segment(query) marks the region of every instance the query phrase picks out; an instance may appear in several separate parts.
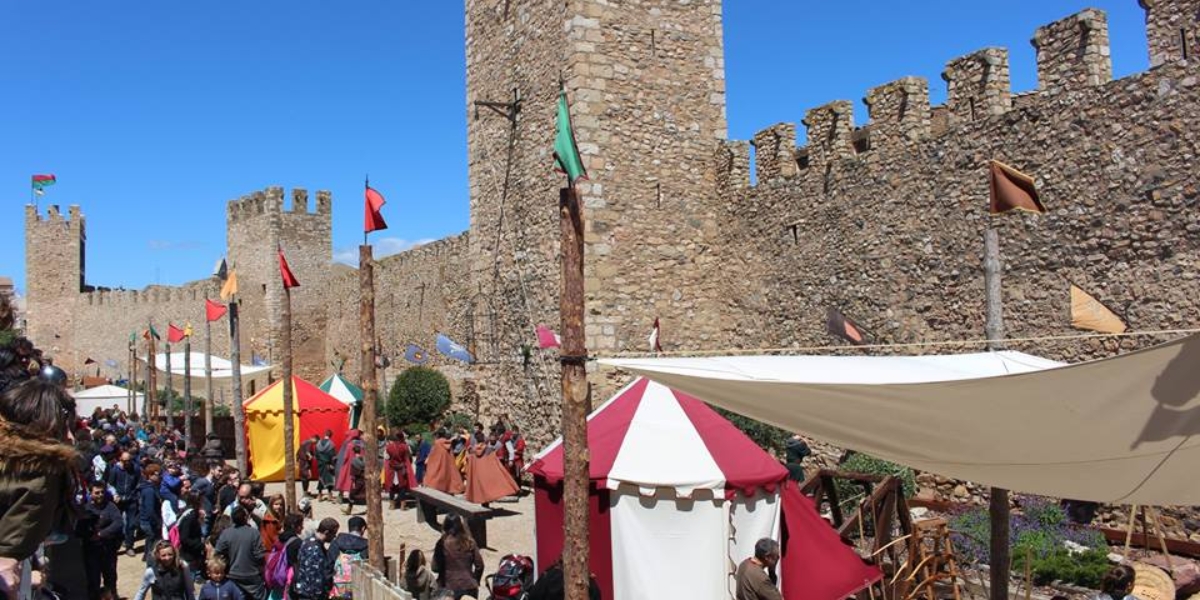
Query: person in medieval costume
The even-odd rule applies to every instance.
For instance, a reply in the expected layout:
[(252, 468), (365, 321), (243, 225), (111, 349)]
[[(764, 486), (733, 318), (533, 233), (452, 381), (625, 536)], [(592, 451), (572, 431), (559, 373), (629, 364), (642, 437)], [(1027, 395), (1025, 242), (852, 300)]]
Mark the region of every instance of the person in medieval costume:
[(354, 504), (365, 504), (366, 496), (366, 483), (364, 451), (363, 445), (351, 445), (351, 456), (347, 458), (346, 465), (349, 478), (347, 489), (343, 490), (346, 494), (345, 499), (344, 514), (350, 515)]
[(315, 457), (316, 447), (320, 439), (318, 435), (314, 434), (311, 438), (302, 442), (296, 453), (296, 463), (297, 475), (301, 482), (304, 495), (310, 495), (309, 485), (311, 480), (315, 478)]
[(336, 477), (336, 469), (337, 447), (332, 440), (332, 432), (327, 429), (324, 435), (315, 447), (315, 454), (317, 466), (318, 491), (318, 499), (328, 499), (332, 500)]
[(408, 495), (408, 491), (415, 486), (415, 476), (412, 468), (411, 451), (407, 443), (403, 432), (398, 430), (392, 436), (385, 448), (386, 458), (384, 465), (384, 486), (388, 493), (394, 508), (399, 508), (401, 501)]
[[(350, 460), (357, 454), (361, 453), (363, 445), (361, 438), (361, 432), (356, 429), (349, 431), (339, 452), (336, 467), (336, 474), (335, 487), (342, 495), (344, 500), (345, 493), (349, 491), (352, 486), (352, 481), (350, 469)], [(352, 451), (357, 448), (357, 452)]]
[(449, 434), (441, 429), (431, 445), (430, 450), (426, 463), (423, 485), (427, 487), (451, 494), (462, 494), (465, 489), (461, 475), (456, 466), (454, 458), (450, 451), (450, 443)]
[(520, 488), (500, 460), (496, 452), (488, 450), (487, 444), (476, 444), (468, 454), (465, 497), (468, 502), (484, 505), (501, 498), (517, 494)]

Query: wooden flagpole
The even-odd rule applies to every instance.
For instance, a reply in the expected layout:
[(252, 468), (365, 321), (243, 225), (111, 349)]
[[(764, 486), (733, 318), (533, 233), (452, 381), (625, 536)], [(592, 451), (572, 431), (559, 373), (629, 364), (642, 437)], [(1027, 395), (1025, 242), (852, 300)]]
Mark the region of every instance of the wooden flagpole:
[(184, 409), (184, 435), (186, 444), (185, 449), (193, 446), (194, 444), (192, 436), (193, 432), (192, 420), (193, 412), (193, 407), (191, 391), (191, 378), (190, 343), (191, 339), (189, 333), (184, 340), (184, 369), (185, 373), (183, 383)]
[(283, 284), (283, 295), (280, 338), (281, 344), (283, 399), (283, 423), (285, 474), (285, 500), (289, 511), (297, 511), (295, 480), (295, 435), (292, 368), (291, 317), (291, 294), (289, 286)]
[(239, 313), (236, 295), (231, 295), (229, 302), (230, 351), (232, 388), (232, 413), (234, 417), (234, 431), (237, 465), (244, 478), (249, 476), (245, 432), (245, 414), (242, 398), (243, 393), (240, 366), (240, 346)]
[[(128, 345), (128, 366), (129, 380), (127, 383), (129, 390), (127, 401), (127, 413), (131, 414), (136, 412), (136, 386), (137, 382), (136, 349), (136, 342), (132, 338)], [(139, 418), (144, 417), (144, 415), (139, 415)]]
[(170, 322), (168, 322), (167, 340), (164, 345), (165, 349), (165, 365), (166, 377), (164, 397), (165, 399), (165, 413), (167, 425), (167, 432), (174, 430), (173, 415), (173, 408), (172, 406), (174, 393), (173, 388), (173, 375), (171, 361)]
[(206, 311), (205, 318), (205, 341), (204, 348), (205, 356), (204, 360), (206, 393), (205, 398), (205, 436), (213, 432), (213, 417), (214, 399), (213, 384), (211, 364), (211, 323), (208, 319), (207, 309), (208, 303), (208, 298), (206, 293), (205, 300)]
[(375, 318), (372, 247), (365, 243), (360, 246), (360, 302), (361, 384), (363, 395), (359, 428), (363, 435), (366, 479), (366, 502), (368, 537), (368, 551), (370, 563), (382, 572), (385, 566), (384, 553), (384, 531), (382, 519), (382, 494), (379, 475), (378, 438), (376, 431), (378, 398), (375, 368)]
[(560, 213), (562, 272), (560, 296), (560, 314), (562, 331), (561, 364), (563, 449), (564, 453), (564, 536), (563, 565), (566, 600), (587, 600), (589, 595), (590, 550), (589, 529), (589, 456), (587, 444), (587, 416), (589, 405), (589, 390), (586, 374), (587, 353), (584, 334), (583, 220), (577, 194), (573, 185), (560, 189)]
[(156, 379), (155, 354), (155, 337), (151, 332), (153, 328), (152, 322), (148, 323), (147, 338), (147, 372), (146, 383), (147, 393), (146, 397), (147, 407), (147, 412), (151, 412), (156, 419), (159, 415), (159, 408), (157, 404)]
[[(989, 494), (990, 538), (990, 591), (992, 600), (1008, 600), (1011, 559), (1009, 544), (1010, 508), (1008, 490), (992, 486)], [(985, 232), (984, 266), (986, 297), (986, 319), (985, 332), (988, 340), (987, 347), (991, 352), (1004, 349), (1000, 341), (1004, 335), (1001, 277), (1002, 268), (998, 232), (989, 222)]]

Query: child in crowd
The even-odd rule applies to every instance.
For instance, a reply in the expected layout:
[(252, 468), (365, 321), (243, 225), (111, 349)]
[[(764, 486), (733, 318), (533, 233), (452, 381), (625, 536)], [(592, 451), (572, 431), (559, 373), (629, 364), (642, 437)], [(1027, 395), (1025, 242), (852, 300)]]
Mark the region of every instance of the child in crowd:
[(193, 585), (190, 570), (179, 558), (176, 550), (169, 541), (162, 540), (155, 543), (152, 554), (154, 562), (145, 572), (140, 588), (133, 600), (144, 600), (148, 598), (155, 600), (194, 600)]
[(227, 564), (220, 556), (215, 556), (207, 561), (207, 573), (208, 579), (200, 590), (198, 600), (244, 600), (244, 596), (234, 583), (226, 579)]

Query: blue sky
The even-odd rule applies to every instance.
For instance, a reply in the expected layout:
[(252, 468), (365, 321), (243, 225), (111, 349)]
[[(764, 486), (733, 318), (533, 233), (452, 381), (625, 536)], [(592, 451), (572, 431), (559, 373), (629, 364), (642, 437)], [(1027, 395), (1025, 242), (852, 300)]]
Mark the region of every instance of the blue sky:
[[(29, 175), (52, 172), (60, 179), (41, 203), (81, 204), (88, 222), (88, 283), (133, 288), (155, 283), (176, 284), (206, 276), (225, 248), (224, 202), (270, 185), (334, 191), (334, 251), (352, 249), (360, 238), (362, 178), (366, 172), (389, 199), (385, 214), (392, 228), (372, 239), (385, 252), (463, 231), (468, 223), (462, 2), (449, 0), (328, 2), (320, 0), (203, 2), (41, 0), (6, 4), (0, 26), (0, 206), (0, 274), (24, 284), (23, 206), (29, 201)], [(1116, 77), (1146, 69), (1144, 14), (1135, 0), (1014, 0), (998, 11), (993, 3), (934, 0), (894, 3), (860, 0), (838, 2), (725, 0), (725, 39), (730, 137), (744, 139), (775, 121), (799, 122), (805, 110), (835, 99), (854, 99), (858, 124), (866, 120), (860, 100), (869, 87), (909, 74), (929, 77), (933, 102), (943, 102), (946, 88), (939, 75), (947, 59), (993, 44), (1010, 48), (1014, 91), (1036, 87), (1035, 58), (1029, 40), (1036, 27), (1090, 6), (1108, 11)]]

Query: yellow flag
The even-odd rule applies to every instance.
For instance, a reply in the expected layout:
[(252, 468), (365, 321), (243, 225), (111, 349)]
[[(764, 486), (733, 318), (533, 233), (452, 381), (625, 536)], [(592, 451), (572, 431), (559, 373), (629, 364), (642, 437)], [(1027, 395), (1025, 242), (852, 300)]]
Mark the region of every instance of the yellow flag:
[(230, 298), (238, 293), (238, 287), (236, 271), (231, 269), (227, 278), (220, 291), (220, 296), (223, 301), (228, 301)]
[(1097, 300), (1079, 287), (1072, 285), (1070, 289), (1071, 299), (1071, 312), (1072, 326), (1076, 328), (1097, 331), (1105, 333), (1122, 333), (1126, 331), (1127, 327), (1123, 320)]
[(185, 337), (191, 337), (194, 332), (192, 324), (189, 322), (185, 322), (184, 333)]

